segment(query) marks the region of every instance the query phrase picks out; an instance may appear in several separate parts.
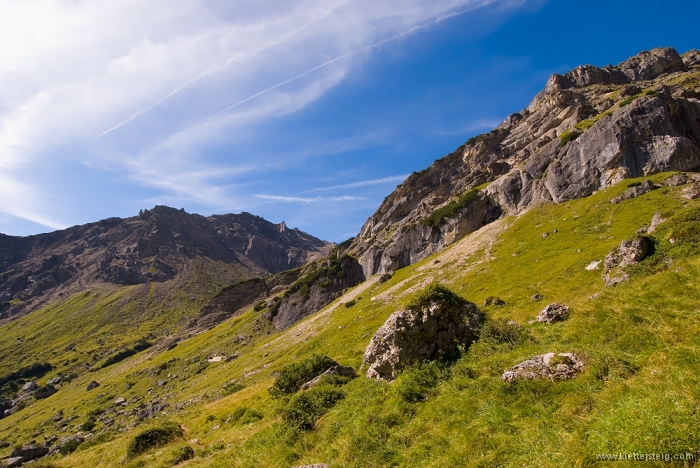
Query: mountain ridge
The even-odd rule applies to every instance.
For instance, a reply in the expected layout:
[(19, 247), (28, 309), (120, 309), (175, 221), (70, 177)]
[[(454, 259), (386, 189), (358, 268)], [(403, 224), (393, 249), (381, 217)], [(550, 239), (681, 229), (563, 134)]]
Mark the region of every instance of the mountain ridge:
[[(500, 217), (543, 202), (560, 202), (585, 196), (625, 179), (670, 170), (692, 170), (700, 166), (700, 103), (698, 89), (700, 70), (700, 51), (692, 50), (682, 56), (669, 47), (645, 51), (614, 66), (601, 68), (589, 65), (580, 66), (563, 75), (554, 74), (526, 109), (511, 115), (491, 132), (471, 138), (454, 152), (437, 160), (429, 167), (410, 176), (391, 193), (364, 225), (348, 251), (358, 257), (366, 275), (395, 271), (442, 249), (459, 238)], [(459, 198), (470, 193), (469, 200)]]
[(245, 278), (264, 276), (304, 265), (314, 258), (326, 255), (333, 245), (296, 229), (288, 229), (284, 223), (274, 224), (249, 213), (203, 216), (163, 206), (157, 206), (150, 210), (142, 210), (138, 216), (123, 219), (111, 218), (50, 233), (23, 237), (0, 235), (0, 320), (35, 308), (49, 297), (57, 298), (88, 288), (92, 283), (99, 282), (114, 285), (133, 285), (151, 282), (162, 283), (171, 280), (191, 267), (192, 261), (198, 259), (221, 264), (227, 272), (220, 279), (226, 284)]

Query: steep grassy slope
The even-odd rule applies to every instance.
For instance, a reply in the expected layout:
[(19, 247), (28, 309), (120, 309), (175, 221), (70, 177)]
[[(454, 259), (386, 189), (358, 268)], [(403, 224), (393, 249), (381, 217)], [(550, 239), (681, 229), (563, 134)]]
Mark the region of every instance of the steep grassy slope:
[[(172, 466), (184, 445), (194, 448), (195, 457), (179, 466), (195, 467), (294, 466), (321, 461), (334, 466), (596, 466), (596, 453), (699, 453), (700, 389), (698, 373), (700, 345), (700, 250), (697, 233), (700, 201), (679, 198), (682, 187), (663, 188), (618, 204), (609, 203), (634, 179), (572, 202), (537, 206), (518, 217), (505, 218), (477, 231), (444, 251), (396, 272), (390, 280), (381, 284), (372, 277), (318, 313), (278, 334), (253, 310), (155, 355), (145, 351), (122, 362), (75, 379), (50, 397), (0, 422), (0, 439), (19, 444), (53, 434), (71, 434), (97, 410), (104, 410), (92, 432), (100, 434), (71, 454), (45, 460), (58, 467), (127, 466), (156, 467)], [(483, 307), (490, 319), (512, 319), (524, 327), (515, 340), (505, 339), (503, 322), (492, 322), (496, 331), (467, 350), (454, 362), (412, 369), (391, 384), (366, 380), (363, 375), (338, 389), (345, 397), (317, 421), (313, 430), (298, 430), (281, 418), (287, 399), (272, 399), (268, 391), (278, 370), (316, 354), (326, 354), (343, 364), (360, 368), (364, 351), (373, 333), (392, 313), (435, 281), (481, 306), (488, 296), (502, 297), (506, 305)], [(605, 288), (600, 271), (584, 269), (592, 261), (601, 259), (623, 240), (630, 237), (658, 211), (671, 218), (656, 231), (657, 254), (634, 269), (631, 280), (614, 288)], [(563, 382), (535, 381), (505, 383), (499, 378), (505, 369), (538, 353), (575, 351), (587, 360), (585, 371), (573, 380)], [(126, 460), (127, 446), (137, 433), (169, 419), (185, 427), (184, 438)], [(570, 320), (552, 325), (529, 323), (546, 304), (555, 301), (571, 306)], [(155, 401), (170, 403), (154, 417), (141, 422), (130, 412), (140, 404)], [(59, 409), (75, 419), (62, 431), (51, 418)], [(114, 397), (126, 397), (128, 406), (114, 408)], [(86, 392), (87, 382), (94, 379), (103, 385)], [(27, 330), (38, 334), (39, 323), (26, 323)], [(236, 357), (211, 363), (213, 356)], [(544, 295), (543, 301), (530, 300), (535, 293)], [(658, 184), (669, 174), (651, 177)], [(100, 419), (115, 419), (109, 428)]]

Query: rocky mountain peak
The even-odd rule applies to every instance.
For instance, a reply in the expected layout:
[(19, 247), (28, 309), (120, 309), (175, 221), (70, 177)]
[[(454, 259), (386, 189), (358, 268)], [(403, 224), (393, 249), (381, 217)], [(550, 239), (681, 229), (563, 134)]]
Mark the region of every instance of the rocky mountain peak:
[(690, 51), (680, 56), (676, 50), (667, 47), (645, 51), (614, 66), (598, 67), (586, 64), (563, 75), (554, 74), (527, 108), (512, 114), (491, 132), (472, 138), (452, 153), (438, 160), (426, 169), (412, 174), (392, 193), (368, 220), (348, 251), (358, 256), (366, 275), (388, 272), (409, 265), (445, 247), (461, 237), (506, 214), (514, 214), (540, 202), (561, 202), (589, 195), (624, 179), (673, 170), (685, 171), (700, 167), (700, 51)]
[(326, 254), (334, 245), (297, 230), (280, 229), (277, 225), (249, 213), (204, 216), (165, 206), (156, 206), (152, 209), (141, 210), (138, 216), (123, 219), (112, 218), (51, 233), (25, 237), (0, 235), (0, 319), (26, 311), (54, 295), (68, 294), (97, 283), (127, 285), (174, 280), (182, 271), (189, 271), (201, 262), (225, 266), (222, 279), (223, 283), (249, 277), (259, 277), (304, 265), (310, 260)]

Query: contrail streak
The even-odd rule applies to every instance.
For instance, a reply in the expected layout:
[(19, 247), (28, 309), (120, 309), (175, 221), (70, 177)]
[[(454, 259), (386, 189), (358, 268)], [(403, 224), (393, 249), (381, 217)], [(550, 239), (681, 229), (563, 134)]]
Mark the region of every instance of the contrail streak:
[(255, 98), (274, 90), (291, 82), (295, 81), (320, 69), (342, 60), (347, 57), (380, 47), (387, 43), (411, 34), (419, 30), (425, 29), (437, 23), (466, 13), (494, 2), (496, 0), (487, 0), (475, 6), (454, 12), (413, 27), (408, 30), (391, 37), (352, 51), (347, 52), (339, 56), (325, 62), (295, 76), (271, 86), (229, 106), (210, 116), (207, 120), (213, 118), (239, 106)]
[(105, 135), (125, 125), (145, 113), (158, 106), (173, 96), (186, 89), (202, 79), (230, 66), (232, 63), (245, 57), (251, 57), (277, 45), (281, 44), (308, 27), (308, 25), (319, 20), (327, 16), (336, 9), (348, 3), (353, 0), (348, 0), (339, 4), (314, 20), (292, 31), (278, 40), (259, 48), (248, 54), (238, 54), (225, 60), (224, 63), (212, 66), (176, 88), (158, 101), (136, 112), (116, 125), (106, 130), (95, 137), (93, 142)]

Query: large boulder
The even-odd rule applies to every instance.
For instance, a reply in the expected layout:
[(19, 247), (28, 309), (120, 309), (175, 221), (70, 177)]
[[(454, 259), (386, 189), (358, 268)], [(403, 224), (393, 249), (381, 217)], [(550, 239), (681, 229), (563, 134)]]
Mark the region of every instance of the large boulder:
[(507, 381), (511, 381), (521, 379), (531, 379), (546, 378), (550, 380), (564, 380), (572, 378), (583, 369), (584, 365), (583, 359), (575, 354), (571, 353), (546, 353), (548, 354), (537, 355), (506, 370), (502, 375), (502, 380)]
[(607, 255), (604, 261), (604, 267), (603, 278), (606, 285), (611, 287), (627, 280), (630, 276), (623, 270), (629, 266), (635, 264), (645, 258), (652, 252), (654, 247), (652, 241), (645, 237), (639, 237), (639, 238), (623, 241), (617, 248)]
[(23, 446), (19, 448), (15, 448), (12, 452), (10, 456), (11, 457), (21, 458), (23, 462), (31, 461), (44, 456), (49, 453), (49, 448), (44, 446), (35, 446), (31, 445), (29, 446)]
[(476, 305), (461, 298), (441, 286), (433, 285), (416, 300), (407, 306), (407, 310), (399, 310), (393, 313), (374, 335), (364, 355), (364, 363), (369, 366), (367, 378), (391, 380), (405, 367), (418, 362), (453, 355), (458, 351), (458, 344), (469, 346), (477, 337), (486, 317)]
[(570, 310), (569, 307), (558, 303), (551, 303), (544, 308), (538, 315), (536, 319), (537, 322), (550, 324), (568, 319)]

